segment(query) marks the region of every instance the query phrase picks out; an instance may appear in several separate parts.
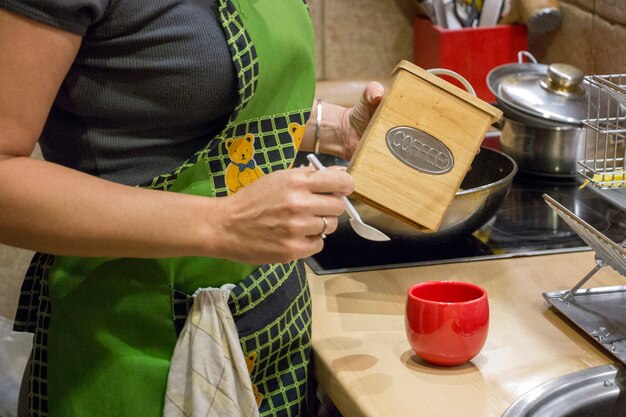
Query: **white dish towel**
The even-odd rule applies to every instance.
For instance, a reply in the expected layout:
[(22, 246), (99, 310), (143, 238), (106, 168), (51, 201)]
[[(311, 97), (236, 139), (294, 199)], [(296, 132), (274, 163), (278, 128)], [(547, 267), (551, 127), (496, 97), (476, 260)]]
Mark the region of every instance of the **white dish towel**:
[(258, 417), (259, 413), (245, 359), (240, 344), (236, 327), (227, 303), (232, 284), (227, 284), (220, 289), (214, 288), (200, 289), (194, 295), (195, 299), (174, 350), (168, 377), (164, 411), (164, 417)]

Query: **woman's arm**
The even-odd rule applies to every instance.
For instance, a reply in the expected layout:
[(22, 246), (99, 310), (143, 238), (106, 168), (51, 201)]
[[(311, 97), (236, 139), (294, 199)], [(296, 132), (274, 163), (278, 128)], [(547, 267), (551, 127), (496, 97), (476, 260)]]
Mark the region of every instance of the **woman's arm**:
[(206, 198), (119, 185), (54, 164), (29, 158), (39, 137), (55, 96), (80, 47), (81, 37), (31, 21), (0, 9), (0, 242), (53, 254), (81, 256), (166, 257), (193, 255), (214, 256), (256, 263), (285, 261), (308, 256), (320, 250), (323, 244), (318, 235), (324, 224), (320, 216), (329, 216), (328, 234), (336, 228), (336, 216), (344, 210), (341, 201), (329, 193), (350, 194), (354, 183), (349, 175), (338, 170), (317, 171), (300, 169), (265, 176), (233, 196), (220, 198)]

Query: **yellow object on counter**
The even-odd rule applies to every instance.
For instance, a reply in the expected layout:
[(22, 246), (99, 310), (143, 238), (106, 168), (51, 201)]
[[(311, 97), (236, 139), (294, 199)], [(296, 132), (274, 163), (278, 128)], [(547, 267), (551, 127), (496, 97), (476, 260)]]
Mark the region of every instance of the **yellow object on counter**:
[[(594, 174), (591, 180), (595, 183), (614, 182), (626, 181), (626, 173), (620, 172), (621, 173), (616, 173)], [(621, 188), (626, 186), (626, 184), (622, 183), (612, 184), (609, 188)], [(580, 185), (579, 190), (585, 187), (591, 182), (589, 179), (585, 179), (585, 181)]]

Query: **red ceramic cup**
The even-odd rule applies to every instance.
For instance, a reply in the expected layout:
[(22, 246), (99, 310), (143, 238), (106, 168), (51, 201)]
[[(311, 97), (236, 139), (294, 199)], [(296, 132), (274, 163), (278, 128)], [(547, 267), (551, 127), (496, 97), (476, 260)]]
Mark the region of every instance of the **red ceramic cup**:
[(488, 334), (489, 312), (487, 293), (482, 287), (466, 282), (444, 281), (431, 281), (413, 285), (408, 291), (406, 306), (405, 325), (407, 336), (411, 346), (417, 355), (423, 359), (436, 365), (451, 366), (463, 364), (477, 355), (484, 345)]

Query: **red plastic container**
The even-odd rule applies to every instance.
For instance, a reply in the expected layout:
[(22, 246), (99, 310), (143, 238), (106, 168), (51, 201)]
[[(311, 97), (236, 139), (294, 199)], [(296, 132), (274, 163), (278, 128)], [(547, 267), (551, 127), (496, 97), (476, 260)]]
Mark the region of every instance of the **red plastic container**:
[[(417, 17), (414, 22), (414, 63), (424, 69), (437, 68), (444, 68), (457, 72), (469, 81), (476, 91), (479, 98), (491, 103), (495, 102), (495, 98), (487, 86), (486, 77), (489, 71), (495, 67), (504, 64), (517, 62), (517, 52), (527, 49), (527, 33), (525, 25), (501, 25), (486, 27), (455, 29), (445, 29), (433, 24), (429, 19)], [(445, 79), (462, 88), (461, 84), (450, 78)]]

